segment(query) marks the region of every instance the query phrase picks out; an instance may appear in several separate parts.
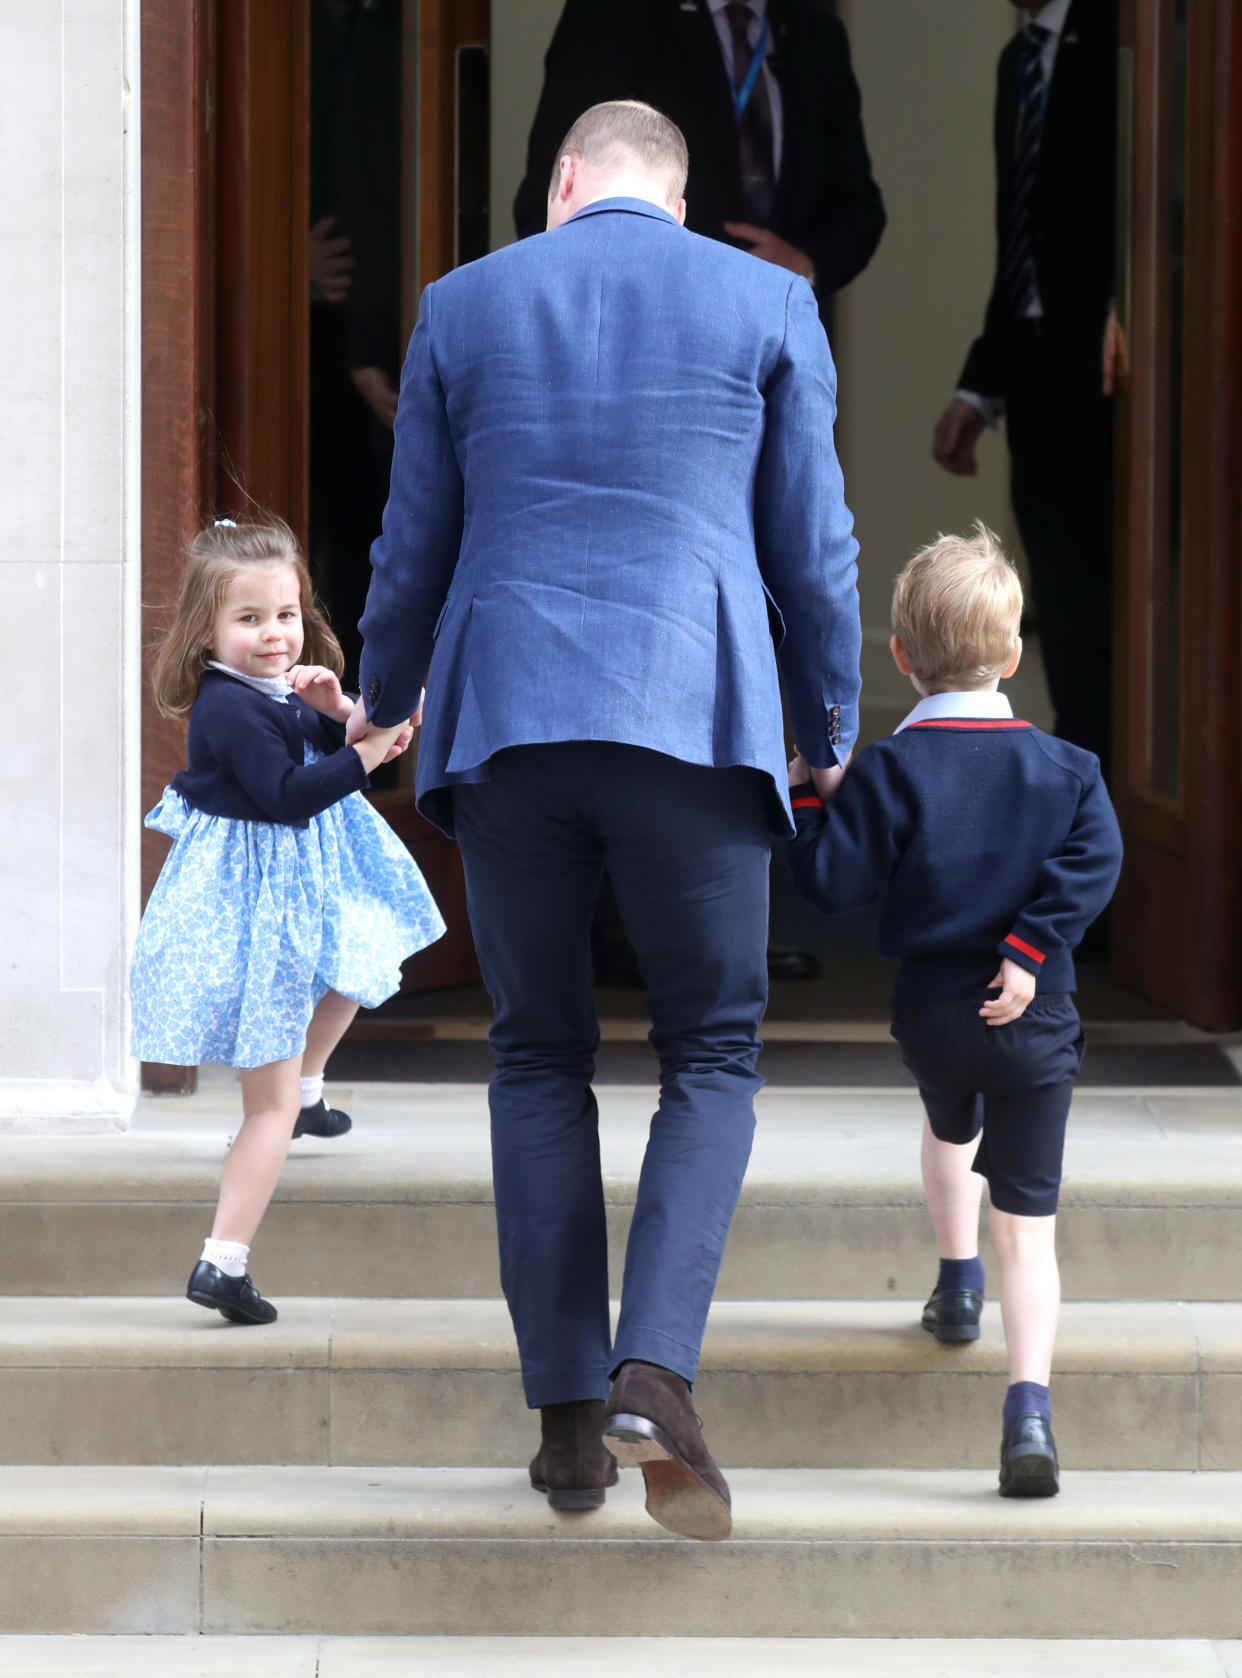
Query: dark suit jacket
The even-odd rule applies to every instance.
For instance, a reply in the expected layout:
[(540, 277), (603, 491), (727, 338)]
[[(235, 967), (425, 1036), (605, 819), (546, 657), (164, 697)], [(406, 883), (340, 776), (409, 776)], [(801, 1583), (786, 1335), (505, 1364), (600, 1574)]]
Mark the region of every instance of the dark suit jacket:
[[(526, 173), (513, 208), (520, 238), (544, 230), (549, 181), (560, 145), (575, 119), (596, 102), (639, 97), (673, 119), (685, 135), (690, 157), (686, 226), (706, 236), (724, 241), (724, 221), (742, 219), (736, 122), (719, 40), (705, 0), (568, 0), (546, 56), (544, 87), (530, 135)], [(869, 262), (886, 223), (883, 202), (872, 175), (861, 122), (859, 91), (852, 72), (846, 33), (821, 0), (770, 0), (770, 18), (782, 104), (782, 159), (772, 229), (811, 257), (821, 298), (849, 283)]]
[[(1031, 205), (1031, 219), (1037, 276), (1049, 349), (1073, 379), (1091, 380), (1098, 389), (1102, 333), (1114, 284), (1114, 203), (1115, 199), (1117, 0), (1073, 0), (1054, 61)], [(972, 345), (958, 386), (989, 396), (1007, 396), (1014, 323), (999, 271), (1009, 224), (1018, 102), (1017, 34), (999, 59), (995, 114), (997, 268), (982, 335)]]

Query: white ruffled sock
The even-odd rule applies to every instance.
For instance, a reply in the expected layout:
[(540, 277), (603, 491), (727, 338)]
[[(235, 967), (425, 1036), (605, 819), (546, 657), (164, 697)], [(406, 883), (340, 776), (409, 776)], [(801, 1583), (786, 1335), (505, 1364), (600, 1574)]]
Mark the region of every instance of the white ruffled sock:
[(240, 1278), (246, 1274), (249, 1246), (241, 1243), (225, 1241), (208, 1238), (204, 1244), (201, 1259), (211, 1263), (223, 1273), (231, 1277)]
[(303, 1109), (316, 1105), (322, 1097), (324, 1085), (324, 1073), (310, 1076), (301, 1076), (300, 1081), (300, 1102)]

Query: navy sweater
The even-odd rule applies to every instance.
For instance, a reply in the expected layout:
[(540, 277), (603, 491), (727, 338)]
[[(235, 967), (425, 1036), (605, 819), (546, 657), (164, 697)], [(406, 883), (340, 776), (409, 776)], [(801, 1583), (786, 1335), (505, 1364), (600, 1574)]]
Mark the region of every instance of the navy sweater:
[(836, 915), (880, 900), (879, 953), (901, 961), (892, 1001), (963, 996), (985, 990), (1005, 956), (1036, 975), (1041, 991), (1071, 991), (1076, 987), (1072, 952), (1113, 893), (1122, 860), (1120, 831), (1094, 755), (1016, 720), (945, 719), (919, 722), (862, 750), (825, 808), (809, 784), (790, 790), (797, 830), (787, 854), (799, 891), (820, 910)]
[[(210, 814), (300, 827), (351, 792), (370, 784), (363, 762), (353, 746), (344, 745), (344, 725), (321, 715), (294, 693), (281, 702), (219, 671), (205, 673), (188, 719), (188, 767), (173, 778), (172, 785), (187, 801)], [(311, 765), (303, 762), (307, 743), (324, 755)]]

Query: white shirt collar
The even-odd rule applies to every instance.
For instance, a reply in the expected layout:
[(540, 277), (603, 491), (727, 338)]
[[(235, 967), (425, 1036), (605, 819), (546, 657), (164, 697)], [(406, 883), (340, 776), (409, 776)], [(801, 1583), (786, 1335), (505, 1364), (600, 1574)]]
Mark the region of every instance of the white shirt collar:
[[(764, 8), (764, 0), (744, 0), (750, 10), (755, 17), (762, 17)], [(709, 11), (714, 15), (719, 14), (730, 0), (706, 0)], [(1060, 0), (1051, 0), (1051, 4), (1057, 4)], [(1068, 6), (1069, 0), (1064, 0)]]
[(239, 681), (258, 692), (277, 697), (288, 697), (291, 691), (285, 674), (272, 677), (253, 676), (236, 670), (216, 660), (208, 660), (211, 667)]
[(893, 732), (899, 732), (916, 723), (953, 718), (967, 718), (983, 720), (1006, 719), (1012, 718), (1013, 714), (1008, 697), (996, 690), (955, 690), (935, 694), (922, 698)]
[(1054, 37), (1059, 37), (1063, 29), (1072, 0), (1047, 0), (1047, 3), (1031, 16), (1029, 21), (1050, 31)]

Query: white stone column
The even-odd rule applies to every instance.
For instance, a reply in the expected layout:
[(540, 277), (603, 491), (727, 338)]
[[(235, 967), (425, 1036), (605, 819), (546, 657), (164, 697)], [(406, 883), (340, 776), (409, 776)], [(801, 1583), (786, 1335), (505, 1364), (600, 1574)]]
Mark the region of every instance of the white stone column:
[(0, 1128), (37, 1129), (124, 1126), (137, 1089), (127, 1046), (126, 963), (138, 908), (139, 531), (139, 297), (138, 0), (41, 0), (0, 7), (0, 157), (5, 158), (5, 210), (0, 242), (0, 623), (4, 624), (6, 736), (0, 766)]

